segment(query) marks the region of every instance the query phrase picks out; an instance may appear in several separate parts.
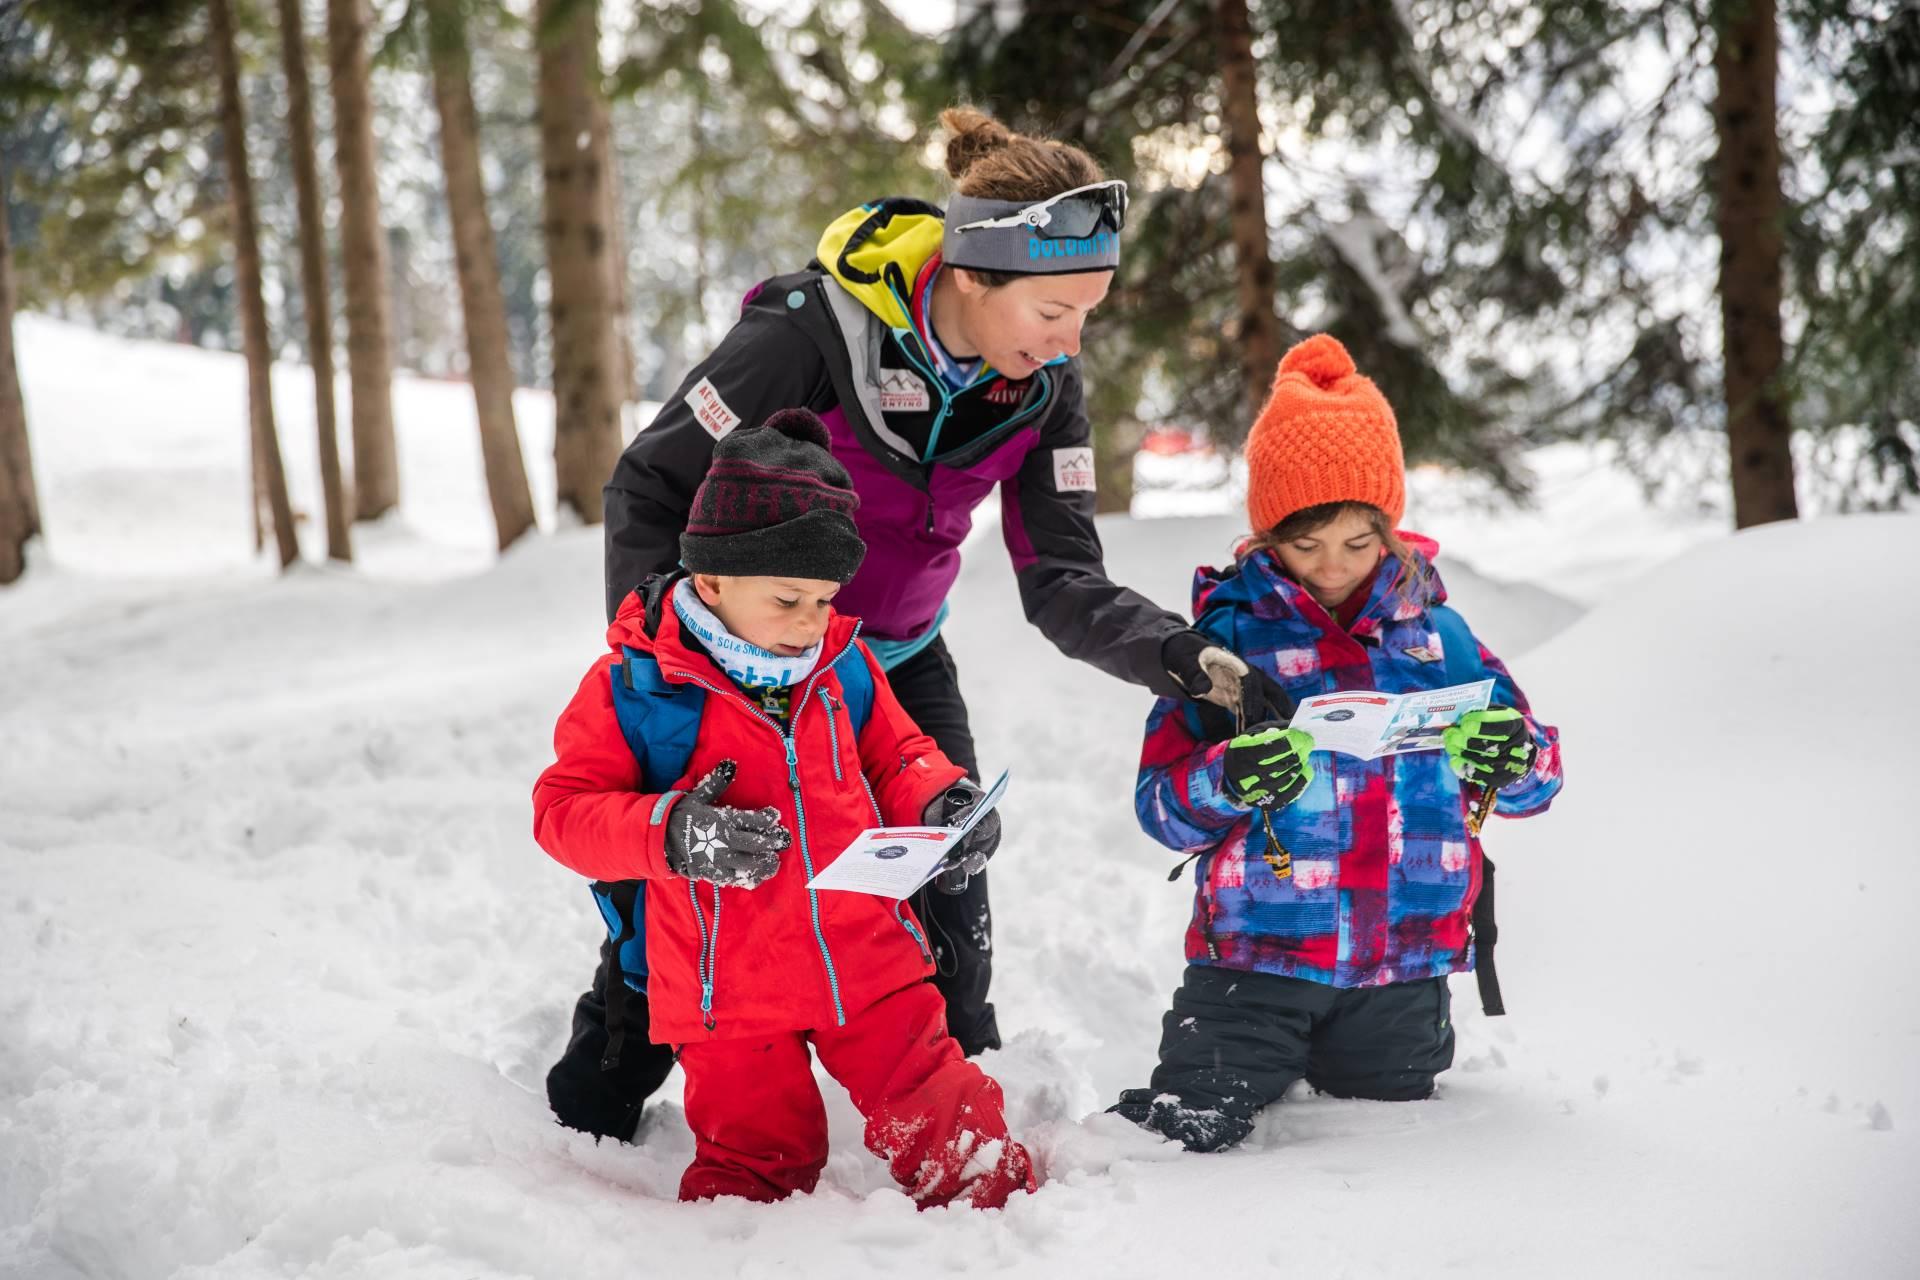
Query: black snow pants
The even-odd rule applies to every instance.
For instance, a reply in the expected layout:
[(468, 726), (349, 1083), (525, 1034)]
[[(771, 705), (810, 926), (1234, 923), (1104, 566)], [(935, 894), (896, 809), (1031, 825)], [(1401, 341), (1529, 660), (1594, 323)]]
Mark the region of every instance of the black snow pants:
[[(642, 1104), (664, 1081), (673, 1063), (672, 1048), (649, 1042), (646, 996), (627, 987), (612, 971), (613, 946), (603, 941), (593, 985), (576, 1003), (570, 1044), (546, 1077), (549, 1103), (559, 1123), (585, 1132), (631, 1141), (637, 1127)], [(994, 1008), (988, 998), (991, 975), (991, 922), (986, 873), (972, 877), (965, 892), (949, 896), (928, 885), (910, 903), (925, 927), (937, 970), (932, 982), (946, 1000), (949, 1030), (969, 1057), (1001, 1045)], [(889, 684), (903, 708), (953, 762), (979, 782), (974, 745), (954, 663), (942, 639), (938, 639), (887, 673)]]
[(1406, 1101), (1430, 1097), (1437, 1074), (1452, 1065), (1455, 1040), (1445, 977), (1350, 990), (1290, 977), (1210, 966), (1189, 965), (1164, 1019), (1159, 1061), (1148, 1088), (1126, 1090), (1111, 1110), (1199, 1152), (1234, 1147), (1251, 1132), (1256, 1115), (1302, 1077), (1318, 1091), (1338, 1097)]

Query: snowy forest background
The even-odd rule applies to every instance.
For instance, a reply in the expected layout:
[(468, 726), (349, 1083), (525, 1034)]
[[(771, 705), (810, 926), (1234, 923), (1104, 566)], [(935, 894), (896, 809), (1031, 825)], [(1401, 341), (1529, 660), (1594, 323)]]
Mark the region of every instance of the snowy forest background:
[[(1920, 862), (1912, 817), (1914, 564), (1920, 530), (1920, 0), (1076, 0), (20, 0), (0, 10), (0, 1275), (4, 1277), (386, 1277), (897, 1274), (903, 1266), (1019, 1275), (1350, 1274), (1909, 1276), (1920, 1274), (1920, 986), (1909, 944)], [(981, 508), (947, 625), (985, 767), (1013, 772), (995, 878), (996, 999), (1009, 1044), (985, 1059), (1047, 1184), (1002, 1214), (916, 1213), (862, 1147), (852, 1105), (828, 1083), (834, 1149), (819, 1193), (775, 1207), (673, 1202), (691, 1144), (671, 1079), (634, 1146), (599, 1145), (552, 1124), (541, 1088), (600, 935), (586, 892), (531, 842), (527, 796), (559, 708), (602, 641), (598, 497), (614, 453), (726, 328), (748, 286), (804, 262), (829, 217), (881, 193), (944, 197), (937, 109), (964, 100), (1086, 146), (1135, 192), (1124, 265), (1085, 342), (1110, 572), (1171, 609), (1243, 529), (1237, 444), (1287, 342), (1330, 329), (1395, 402), (1410, 458), (1408, 527), (1437, 537), (1450, 595), (1563, 733), (1570, 781), (1549, 815), (1494, 827), (1509, 1017), (1481, 1017), (1470, 980), (1454, 984), (1459, 1056), (1434, 1102), (1401, 1107), (1290, 1094), (1239, 1152), (1190, 1159), (1100, 1112), (1150, 1068), (1190, 901), (1129, 811), (1145, 695), (1058, 655), (1022, 618), (992, 510)]]
[[(1920, 5), (1852, 0), (1490, 0), (1349, 2), (717, 0), (601, 4), (596, 0), (24, 0), (0, 11), (0, 84), (12, 286), (0, 300), (113, 332), (249, 352), (263, 533), (309, 517), (334, 559), (351, 557), (350, 523), (378, 518), (397, 502), (390, 385), (394, 369), (474, 381), (500, 545), (538, 521), (512, 442), (511, 386), (558, 388), (558, 506), (592, 522), (610, 455), (727, 325), (735, 300), (758, 278), (803, 262), (834, 212), (886, 191), (940, 197), (936, 110), (966, 100), (1084, 145), (1137, 193), (1127, 264), (1087, 344), (1108, 509), (1126, 509), (1129, 455), (1153, 425), (1202, 430), (1230, 450), (1288, 341), (1329, 329), (1402, 404), (1409, 455), (1483, 475), (1508, 496), (1525, 497), (1524, 447), (1594, 437), (1650, 484), (1753, 524), (1814, 510), (1886, 506), (1918, 488), (1914, 333), (1920, 317)], [(17, 576), (38, 515), (17, 379), (0, 376), (0, 582)], [(316, 361), (350, 384), (314, 407), (266, 403), (266, 360)], [(318, 456), (332, 518), (285, 509), (276, 454)], [(1727, 450), (1686, 447), (1719, 433)]]

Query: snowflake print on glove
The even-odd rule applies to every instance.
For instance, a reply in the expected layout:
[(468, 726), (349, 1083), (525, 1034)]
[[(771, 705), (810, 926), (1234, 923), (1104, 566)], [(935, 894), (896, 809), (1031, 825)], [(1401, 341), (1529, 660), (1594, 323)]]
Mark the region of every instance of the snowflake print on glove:
[(778, 811), (771, 807), (747, 811), (712, 803), (733, 783), (737, 768), (733, 760), (724, 760), (673, 805), (666, 843), (666, 860), (671, 871), (689, 879), (705, 880), (724, 887), (756, 888), (780, 870), (780, 853), (791, 845), (791, 835), (782, 825)]

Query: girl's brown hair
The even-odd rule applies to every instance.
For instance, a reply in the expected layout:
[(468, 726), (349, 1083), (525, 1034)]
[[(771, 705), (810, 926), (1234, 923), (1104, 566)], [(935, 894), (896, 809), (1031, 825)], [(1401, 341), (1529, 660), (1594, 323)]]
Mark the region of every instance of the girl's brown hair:
[(1310, 535), (1345, 515), (1354, 514), (1364, 518), (1388, 552), (1400, 565), (1399, 591), (1409, 599), (1424, 602), (1431, 592), (1430, 575), (1424, 562), (1395, 532), (1386, 514), (1379, 508), (1367, 503), (1351, 501), (1321, 504), (1295, 512), (1269, 529), (1248, 535), (1235, 548), (1236, 562), (1242, 562), (1260, 550), (1274, 551), (1294, 539)]
[[(957, 106), (942, 111), (939, 121), (950, 133), (944, 163), (958, 193), (974, 198), (1009, 201), (1039, 201), (1068, 190), (1101, 182), (1105, 175), (1089, 154), (1069, 144), (1015, 132), (995, 118), (973, 107)], [(997, 287), (1022, 277), (1014, 274), (967, 269), (989, 286)]]

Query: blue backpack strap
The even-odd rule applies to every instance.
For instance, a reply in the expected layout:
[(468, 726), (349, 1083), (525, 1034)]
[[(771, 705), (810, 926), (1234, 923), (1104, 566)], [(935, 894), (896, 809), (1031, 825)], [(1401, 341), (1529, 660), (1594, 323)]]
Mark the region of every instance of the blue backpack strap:
[(1463, 617), (1455, 610), (1444, 604), (1435, 604), (1429, 607), (1429, 616), (1442, 643), (1445, 660), (1445, 674), (1449, 684), (1471, 683), (1486, 678), (1486, 672), (1479, 655), (1479, 647)]
[[(685, 774), (697, 736), (706, 694), (697, 684), (671, 684), (662, 678), (656, 658), (631, 647), (623, 647), (623, 660), (609, 667), (613, 707), (623, 736), (640, 767), (642, 791), (663, 794)], [(645, 955), (645, 891), (638, 885), (629, 902), (628, 894), (607, 892), (609, 886), (594, 884), (594, 897), (608, 928), (616, 970), (628, 989), (643, 992), (648, 971)]]
[(697, 737), (706, 695), (703, 688), (692, 683), (673, 684), (665, 681), (653, 656), (630, 647), (623, 647), (624, 660), (610, 668), (613, 704), (623, 736), (641, 766), (642, 791), (662, 794), (684, 775)]
[(841, 685), (842, 696), (856, 736), (863, 731), (870, 717), (874, 696), (874, 684), (872, 672), (857, 641), (849, 645), (834, 667)]

